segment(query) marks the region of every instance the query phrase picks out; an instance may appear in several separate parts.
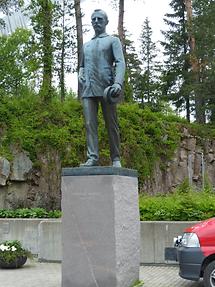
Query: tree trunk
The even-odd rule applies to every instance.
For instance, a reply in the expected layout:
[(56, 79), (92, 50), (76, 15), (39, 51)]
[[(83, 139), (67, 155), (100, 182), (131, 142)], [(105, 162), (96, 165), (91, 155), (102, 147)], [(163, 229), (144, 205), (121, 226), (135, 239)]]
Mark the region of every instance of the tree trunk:
[(60, 77), (60, 87), (61, 101), (64, 101), (65, 97), (65, 75), (64, 68), (65, 50), (65, 0), (63, 0), (62, 6), (63, 5), (62, 26), (62, 41), (61, 56), (61, 60)]
[(202, 96), (197, 89), (199, 81), (199, 65), (198, 60), (195, 54), (195, 38), (193, 34), (192, 13), (192, 0), (185, 0), (184, 4), (185, 4), (187, 14), (188, 30), (188, 38), (190, 49), (190, 61), (192, 69), (193, 79), (194, 89), (195, 99), (195, 103), (196, 121), (199, 123), (205, 123), (205, 109), (204, 100)]
[[(75, 10), (76, 25), (77, 37), (77, 43), (78, 57), (78, 61), (77, 70), (79, 71), (82, 55), (83, 42), (83, 38), (82, 21), (82, 17), (80, 4), (80, 0), (74, 0)], [(78, 84), (78, 96), (79, 100), (81, 96), (81, 88), (79, 82)]]
[(51, 97), (52, 85), (52, 73), (53, 55), (51, 37), (52, 39), (52, 4), (50, 0), (43, 0), (41, 4), (41, 15), (42, 31), (43, 35), (42, 35), (43, 63), (43, 78), (40, 93), (44, 100), (45, 101), (49, 101)]
[[(183, 70), (187, 72), (185, 73), (188, 74), (189, 69), (190, 65), (189, 60), (187, 58), (188, 49), (187, 46), (187, 40), (186, 23), (185, 14), (186, 10), (185, 3), (183, 6), (183, 36), (184, 34), (183, 41), (183, 48), (184, 58), (185, 58)], [(185, 96), (184, 94), (185, 99), (186, 117), (187, 121), (190, 122), (190, 93), (188, 92), (186, 92)], [(185, 81), (188, 82), (187, 78), (185, 78)]]
[(119, 0), (119, 9), (118, 26), (118, 33), (120, 41), (121, 41), (124, 53), (125, 55), (125, 41), (124, 24), (124, 0)]

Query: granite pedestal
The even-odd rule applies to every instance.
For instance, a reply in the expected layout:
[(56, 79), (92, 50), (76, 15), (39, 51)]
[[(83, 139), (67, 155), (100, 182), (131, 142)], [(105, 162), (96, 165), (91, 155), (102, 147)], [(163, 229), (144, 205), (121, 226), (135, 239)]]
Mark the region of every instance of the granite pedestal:
[(139, 279), (139, 269), (140, 251), (139, 247), (140, 237), (140, 227), (138, 201), (138, 184), (136, 171), (122, 168), (104, 167), (96, 167), (88, 168), (69, 168), (63, 169), (62, 176), (62, 206), (63, 210), (62, 229), (63, 254), (62, 269), (62, 287), (130, 287), (133, 283)]

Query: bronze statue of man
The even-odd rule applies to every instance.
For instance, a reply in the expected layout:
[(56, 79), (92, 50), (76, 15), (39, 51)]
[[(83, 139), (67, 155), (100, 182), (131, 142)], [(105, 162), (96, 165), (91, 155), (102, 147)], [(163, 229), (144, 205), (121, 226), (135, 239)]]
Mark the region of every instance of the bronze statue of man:
[(103, 115), (108, 133), (110, 149), (110, 154), (113, 167), (121, 167), (120, 158), (120, 140), (116, 109), (116, 104), (120, 95), (124, 79), (125, 69), (125, 62), (121, 43), (118, 37), (111, 36), (106, 33), (106, 26), (108, 23), (108, 18), (106, 13), (102, 9), (97, 9), (92, 13), (91, 22), (95, 32), (95, 36), (88, 42), (84, 44), (82, 61), (79, 73), (79, 80), (82, 85), (82, 95), (81, 95), (85, 120), (87, 140), (87, 161), (83, 164), (80, 165), (88, 167), (98, 165), (99, 157), (98, 134), (98, 119), (97, 121), (99, 103), (101, 104)]

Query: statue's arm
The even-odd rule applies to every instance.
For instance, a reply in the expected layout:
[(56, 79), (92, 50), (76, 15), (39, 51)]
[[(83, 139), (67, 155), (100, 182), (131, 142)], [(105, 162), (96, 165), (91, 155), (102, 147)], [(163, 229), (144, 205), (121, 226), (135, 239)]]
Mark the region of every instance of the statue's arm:
[(124, 81), (125, 71), (126, 66), (125, 65), (125, 61), (124, 57), (121, 43), (118, 37), (113, 37), (113, 41), (112, 46), (113, 53), (115, 64), (115, 78), (114, 82), (122, 86)]
[(85, 77), (84, 64), (84, 52), (82, 48), (81, 60), (80, 62), (80, 66), (78, 74), (78, 78), (79, 82), (83, 85), (85, 81)]

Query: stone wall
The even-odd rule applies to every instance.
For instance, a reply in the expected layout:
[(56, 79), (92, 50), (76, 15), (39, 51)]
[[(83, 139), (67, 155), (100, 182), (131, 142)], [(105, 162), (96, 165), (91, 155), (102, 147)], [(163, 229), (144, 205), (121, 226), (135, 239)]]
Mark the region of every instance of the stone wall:
[(215, 139), (211, 140), (207, 139), (203, 139), (196, 136), (191, 135), (188, 130), (184, 128), (181, 139), (179, 147), (175, 150), (173, 158), (169, 162), (165, 163), (157, 162), (155, 167), (154, 172), (151, 178), (145, 181), (144, 190), (150, 193), (166, 193), (174, 189), (179, 185), (186, 179), (188, 179), (189, 183), (201, 189), (208, 181), (215, 188)]

